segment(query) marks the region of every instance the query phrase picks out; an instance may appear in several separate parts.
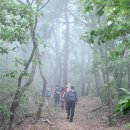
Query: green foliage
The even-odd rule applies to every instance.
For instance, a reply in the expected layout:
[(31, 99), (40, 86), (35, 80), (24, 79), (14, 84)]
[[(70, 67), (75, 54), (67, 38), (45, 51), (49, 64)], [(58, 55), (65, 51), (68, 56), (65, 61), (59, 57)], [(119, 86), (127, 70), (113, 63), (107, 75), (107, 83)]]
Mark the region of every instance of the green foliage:
[[(93, 11), (95, 8), (93, 7), (96, 7), (97, 14), (98, 16), (102, 16), (104, 13), (105, 11), (106, 19), (106, 24), (104, 26), (100, 25), (101, 26), (97, 29), (91, 30), (90, 32), (86, 32), (82, 37), (83, 39), (89, 43), (93, 44), (94, 43), (99, 43), (97, 44), (105, 43), (109, 41), (116, 40), (116, 39), (121, 37), (126, 36), (130, 33), (130, 22), (126, 19), (128, 18), (130, 13), (128, 13), (130, 8), (130, 5), (127, 0), (116, 0), (116, 2), (112, 0), (97, 0), (99, 1), (91, 0), (81, 0), (82, 3), (84, 8), (87, 10), (85, 10), (85, 14), (87, 12)], [(88, 10), (87, 8), (89, 7), (92, 6), (91, 10)]]
[(10, 42), (17, 41), (21, 43), (27, 38), (27, 30), (30, 29), (31, 26), (33, 26), (34, 18), (34, 10), (28, 5), (23, 4), (19, 4), (14, 0), (0, 0), (0, 27), (1, 25), (0, 32), (0, 39), (4, 41), (8, 41)]
[(120, 88), (120, 90), (121, 90), (127, 95), (122, 97), (121, 98), (116, 106), (116, 112), (124, 114), (127, 114), (129, 112), (130, 108), (130, 93), (127, 89), (123, 88)]
[(116, 106), (116, 112), (124, 114), (127, 114), (129, 112), (130, 108), (130, 96), (125, 96), (121, 98)]
[(102, 43), (106, 43), (106, 42), (114, 40), (121, 37), (126, 36), (130, 33), (130, 22), (122, 21), (118, 21), (120, 22), (111, 23), (113, 24), (107, 25), (105, 26), (95, 30), (91, 30), (90, 32), (86, 32), (82, 37), (82, 39), (83, 39), (89, 43), (93, 44), (94, 43), (98, 43), (98, 44)]
[(130, 123), (128, 123), (127, 126), (127, 128), (130, 128)]
[(8, 49), (6, 48), (0, 47), (0, 54), (4, 55), (2, 54), (8, 54)]
[(9, 110), (5, 107), (0, 106), (0, 113), (5, 115), (5, 116), (9, 117), (11, 113), (10, 114)]
[(17, 81), (17, 77), (13, 78), (7, 77), (9, 76), (4, 76), (0, 75), (0, 105), (3, 106), (7, 106), (7, 109), (12, 101), (12, 99), (14, 95), (15, 89), (16, 91)]
[[(105, 104), (109, 103), (109, 89), (107, 85), (105, 86), (101, 89), (101, 96), (102, 100)], [(114, 81), (110, 83), (111, 87), (111, 94), (113, 101), (116, 95), (116, 90), (115, 92), (116, 86), (115, 88), (116, 84)]]
[(16, 78), (17, 77), (17, 73), (18, 73), (15, 69), (14, 71), (10, 71), (10, 72), (5, 74), (6, 78), (7, 76), (11, 78)]
[[(103, 54), (105, 54), (105, 50), (106, 48), (106, 52), (109, 57), (108, 61), (109, 73), (110, 80), (113, 82), (115, 81), (115, 84), (112, 85), (112, 88), (118, 96), (116, 97), (120, 97), (120, 94), (118, 93), (119, 87), (123, 87), (127, 88), (128, 86), (128, 81), (129, 75), (128, 77), (129, 62), (130, 58), (129, 60), (130, 53), (129, 55), (130, 45), (130, 38), (129, 40), (130, 29), (129, 14), (130, 16), (129, 8), (130, 10), (130, 5), (129, 1), (125, 0), (97, 0), (80, 0), (83, 6), (83, 10), (86, 15), (91, 14), (89, 15), (93, 14), (93, 16), (97, 15), (96, 20), (97, 18), (98, 23), (92, 20), (92, 25), (95, 25), (90, 30), (85, 32), (82, 36), (81, 38), (86, 42), (90, 44), (97, 44), (101, 46), (102, 50), (102, 53), (99, 48), (99, 51), (104, 55), (100, 57), (102, 58), (98, 58), (99, 62), (97, 64), (95, 68), (98, 67), (98, 69), (104, 70), (104, 64), (106, 59), (102, 57), (108, 57)], [(107, 95), (106, 87), (101, 92), (104, 99), (106, 94)], [(106, 47), (105, 49), (104, 47), (104, 43)], [(93, 68), (94, 72), (96, 71)]]

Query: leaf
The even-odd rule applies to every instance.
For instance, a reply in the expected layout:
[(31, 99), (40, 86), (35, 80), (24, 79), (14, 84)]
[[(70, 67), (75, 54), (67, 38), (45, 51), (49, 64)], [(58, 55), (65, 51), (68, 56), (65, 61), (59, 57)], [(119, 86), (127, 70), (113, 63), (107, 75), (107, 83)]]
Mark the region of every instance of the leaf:
[(104, 13), (104, 6), (103, 5), (99, 7), (97, 12), (95, 13), (99, 16), (102, 16)]

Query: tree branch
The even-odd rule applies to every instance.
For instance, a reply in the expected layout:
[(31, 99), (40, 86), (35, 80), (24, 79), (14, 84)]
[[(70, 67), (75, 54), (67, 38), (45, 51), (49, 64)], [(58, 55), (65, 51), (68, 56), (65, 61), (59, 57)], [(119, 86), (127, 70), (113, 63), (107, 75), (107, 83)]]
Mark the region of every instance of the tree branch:
[(32, 3), (28, 0), (25, 1), (29, 4), (27, 5), (29, 5)]
[(88, 23), (85, 22), (80, 19), (74, 15), (71, 11), (67, 9), (68, 12), (76, 19), (80, 22), (84, 24), (85, 26), (89, 26)]
[(51, 0), (47, 0), (47, 2), (41, 6), (38, 10), (39, 11), (45, 7), (50, 1)]
[(26, 4), (20, 0), (16, 0), (21, 4)]
[(26, 71), (27, 71), (30, 64), (32, 60), (35, 53), (35, 51), (37, 47), (38, 46), (34, 45), (33, 48), (32, 52), (27, 63), (26, 63), (25, 67), (23, 71), (19, 77), (18, 82), (18, 88), (22, 87), (21, 86), (21, 82), (23, 77), (26, 73)]
[(37, 63), (33, 63), (32, 66), (31, 73), (29, 78), (25, 84), (22, 86), (24, 87), (28, 86), (32, 83), (34, 76), (36, 68)]

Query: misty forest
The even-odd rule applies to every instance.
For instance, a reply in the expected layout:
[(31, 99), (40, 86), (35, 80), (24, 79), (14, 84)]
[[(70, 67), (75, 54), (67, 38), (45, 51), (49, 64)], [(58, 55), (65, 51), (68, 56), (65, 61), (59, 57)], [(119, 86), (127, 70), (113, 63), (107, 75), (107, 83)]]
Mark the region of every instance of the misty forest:
[(130, 0), (0, 0), (0, 130), (130, 130)]

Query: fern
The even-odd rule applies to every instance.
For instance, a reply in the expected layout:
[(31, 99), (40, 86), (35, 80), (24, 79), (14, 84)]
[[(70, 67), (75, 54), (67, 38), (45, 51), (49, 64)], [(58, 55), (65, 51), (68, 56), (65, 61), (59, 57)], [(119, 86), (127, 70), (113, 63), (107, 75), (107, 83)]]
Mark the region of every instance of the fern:
[(129, 112), (130, 108), (130, 93), (127, 89), (123, 88), (121, 88), (119, 89), (123, 91), (128, 95), (121, 97), (121, 98), (117, 104), (115, 110), (116, 108), (116, 112), (124, 114), (127, 114)]

